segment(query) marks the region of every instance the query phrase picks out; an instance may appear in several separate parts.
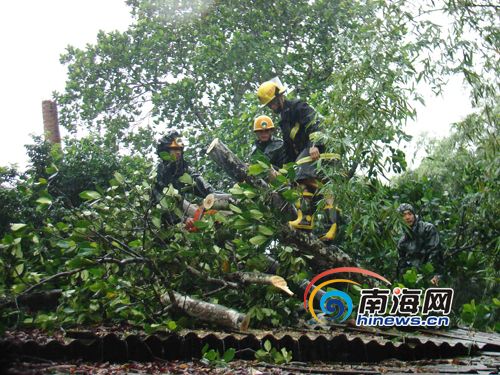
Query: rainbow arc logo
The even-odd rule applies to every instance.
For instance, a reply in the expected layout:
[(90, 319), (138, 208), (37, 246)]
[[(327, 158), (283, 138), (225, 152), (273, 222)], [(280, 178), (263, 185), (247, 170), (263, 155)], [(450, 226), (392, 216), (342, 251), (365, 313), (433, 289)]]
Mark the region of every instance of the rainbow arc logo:
[[(314, 299), (319, 290), (320, 290), (328, 285), (342, 283), (361, 285), (357, 282), (349, 279), (342, 278), (336, 279), (330, 279), (320, 284), (312, 289), (316, 282), (327, 276), (342, 273), (353, 273), (368, 276), (382, 281), (389, 285), (392, 283), (382, 276), (374, 272), (356, 267), (340, 267), (338, 268), (330, 269), (319, 274), (312, 279), (307, 286), (304, 293), (304, 308), (309, 311), (316, 321), (321, 322), (315, 313), (313, 305)], [(353, 308), (353, 303), (351, 297), (345, 292), (337, 290), (333, 290), (325, 293), (320, 300), (320, 308), (323, 313), (333, 319), (343, 322), (351, 316)], [(310, 290), (311, 294), (309, 295)]]

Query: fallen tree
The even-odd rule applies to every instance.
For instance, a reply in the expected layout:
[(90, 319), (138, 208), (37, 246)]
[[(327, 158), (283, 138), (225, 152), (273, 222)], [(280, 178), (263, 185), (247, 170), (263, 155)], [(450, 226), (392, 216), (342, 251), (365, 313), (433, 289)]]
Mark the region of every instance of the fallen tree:
[[(293, 230), (286, 225), (282, 225), (279, 229), (278, 236), (278, 240), (283, 243), (297, 249), (303, 254), (310, 256), (308, 260), (310, 265), (315, 272), (319, 272), (329, 268), (344, 266), (353, 266), (354, 263), (350, 256), (335, 246), (324, 243), (311, 233)], [(262, 179), (248, 174), (248, 166), (244, 163), (222, 142), (217, 138), (212, 141), (206, 152), (227, 174), (238, 182), (245, 182), (255, 187), (262, 189), (269, 189), (269, 185)], [(273, 191), (271, 194), (271, 206), (280, 212), (292, 217), (295, 212), (295, 208), (283, 199), (278, 193)]]
[(173, 304), (174, 307), (184, 312), (188, 315), (199, 320), (209, 322), (224, 327), (240, 331), (247, 331), (250, 321), (250, 316), (242, 314), (237, 311), (218, 304), (214, 304), (196, 299), (192, 297), (186, 296), (176, 292), (164, 293), (161, 298), (162, 303), (167, 304)]

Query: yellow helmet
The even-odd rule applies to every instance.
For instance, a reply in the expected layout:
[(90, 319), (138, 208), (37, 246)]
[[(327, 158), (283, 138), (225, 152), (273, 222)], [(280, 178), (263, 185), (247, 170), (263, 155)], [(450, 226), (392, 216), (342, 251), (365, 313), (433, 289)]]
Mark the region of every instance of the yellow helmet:
[(168, 146), (168, 148), (173, 149), (183, 149), (184, 147), (184, 145), (181, 139), (182, 138), (176, 138), (172, 140), (172, 141)]
[(261, 115), (255, 119), (253, 128), (254, 132), (261, 131), (269, 129), (275, 129), (274, 124), (271, 118), (265, 115)]
[(274, 78), (261, 84), (257, 91), (257, 95), (261, 104), (261, 105), (265, 106), (270, 102), (278, 95), (282, 94), (287, 90), (281, 83), (278, 77), (274, 77)]

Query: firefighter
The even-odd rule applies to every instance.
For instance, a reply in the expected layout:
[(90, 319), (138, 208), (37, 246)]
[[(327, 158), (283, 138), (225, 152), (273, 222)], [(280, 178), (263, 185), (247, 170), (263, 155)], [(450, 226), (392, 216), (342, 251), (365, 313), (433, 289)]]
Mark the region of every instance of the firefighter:
[[(407, 227), (399, 240), (397, 245), (399, 257), (397, 272), (399, 277), (406, 269), (413, 267), (418, 269), (425, 264), (430, 262), (435, 266), (437, 270), (441, 269), (443, 264), (442, 253), (440, 246), (440, 242), (439, 235), (434, 225), (430, 223), (422, 221), (418, 215), (416, 215), (413, 206), (407, 203), (404, 203), (399, 206), (398, 211), (402, 216), (403, 220)], [(431, 280), (432, 284), (437, 285), (441, 277), (437, 273)]]
[(271, 118), (265, 115), (261, 115), (254, 120), (253, 130), (256, 136), (256, 139), (252, 148), (251, 156), (261, 153), (265, 155), (271, 164), (276, 169), (281, 168), (284, 163), (285, 157), (282, 140), (274, 137), (275, 126)]
[[(153, 191), (153, 203), (157, 204), (163, 196), (163, 190), (170, 185), (177, 190), (182, 198), (184, 198), (185, 193), (189, 192), (199, 197), (203, 198), (207, 195), (215, 192), (214, 188), (207, 182), (203, 178), (200, 174), (192, 169), (185, 160), (183, 151), (184, 147), (180, 134), (176, 131), (172, 131), (161, 138), (157, 147), (157, 153), (161, 159), (157, 169), (157, 176)], [(173, 224), (177, 223), (181, 220), (170, 213), (164, 215), (164, 221), (169, 224)], [(179, 178), (186, 173), (192, 177), (193, 185), (189, 186), (180, 181)], [(187, 222), (189, 225), (190, 218)]]
[[(314, 212), (320, 197), (317, 193), (319, 182), (315, 163), (324, 151), (324, 145), (314, 139), (314, 134), (319, 132), (320, 117), (314, 109), (305, 102), (297, 99), (289, 100), (285, 97), (286, 88), (281, 84), (280, 79), (276, 77), (261, 84), (256, 93), (262, 106), (266, 106), (280, 116), (279, 126), (282, 133), (284, 144), (284, 163), (295, 162), (310, 156), (311, 161), (299, 165), (296, 172), (296, 180), (299, 185), (301, 197), (297, 203), (297, 218), (289, 223), (292, 228), (311, 231), (314, 225)], [(333, 199), (326, 199), (326, 204), (324, 208), (329, 224), (329, 229), (320, 239), (327, 241), (333, 240), (337, 234), (338, 211), (333, 204)]]

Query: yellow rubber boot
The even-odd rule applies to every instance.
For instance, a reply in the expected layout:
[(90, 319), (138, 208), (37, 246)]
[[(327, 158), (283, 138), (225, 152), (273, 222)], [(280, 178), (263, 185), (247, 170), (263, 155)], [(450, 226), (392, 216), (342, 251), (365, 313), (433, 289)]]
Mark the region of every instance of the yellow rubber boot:
[(332, 204), (327, 204), (324, 208), (326, 215), (326, 216), (330, 222), (330, 227), (326, 234), (321, 237), (320, 236), (320, 240), (325, 241), (332, 241), (336, 238), (338, 225), (338, 220), (339, 216), (338, 209), (333, 206)]
[(289, 221), (289, 225), (292, 229), (311, 230), (313, 229), (314, 222), (313, 213), (312, 200), (313, 194), (309, 192), (303, 192), (300, 200), (296, 203), (297, 211), (297, 217), (294, 221)]

